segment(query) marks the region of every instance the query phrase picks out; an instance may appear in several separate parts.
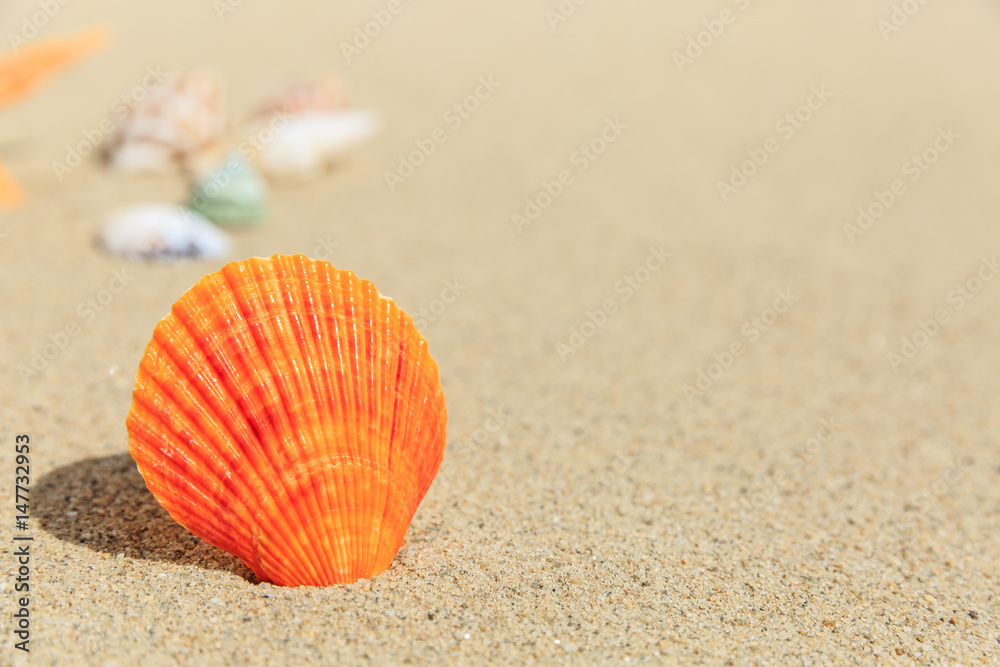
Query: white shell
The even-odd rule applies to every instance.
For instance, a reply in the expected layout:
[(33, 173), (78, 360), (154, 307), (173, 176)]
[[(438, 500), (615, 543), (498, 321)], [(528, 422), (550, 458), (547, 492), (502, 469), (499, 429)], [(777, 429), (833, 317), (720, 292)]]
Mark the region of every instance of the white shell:
[(334, 112), (312, 111), (291, 115), (279, 116), (281, 124), (271, 123), (274, 130), (272, 139), (263, 144), (257, 156), (260, 168), (271, 177), (306, 177), (316, 175), (347, 154), (352, 148), (373, 136), (380, 128), (380, 118), (377, 112), (367, 109), (352, 109)]
[(132, 106), (106, 151), (111, 167), (127, 171), (167, 171), (220, 148), (226, 129), (224, 91), (220, 80), (210, 71), (198, 71), (172, 77), (152, 89), (144, 99)]
[(148, 259), (169, 260), (183, 258), (206, 258), (226, 256), (229, 252), (231, 245), (227, 235), (199, 214), (180, 206), (156, 203), (134, 204), (111, 215), (100, 233), (100, 241), (109, 252), (132, 259)]

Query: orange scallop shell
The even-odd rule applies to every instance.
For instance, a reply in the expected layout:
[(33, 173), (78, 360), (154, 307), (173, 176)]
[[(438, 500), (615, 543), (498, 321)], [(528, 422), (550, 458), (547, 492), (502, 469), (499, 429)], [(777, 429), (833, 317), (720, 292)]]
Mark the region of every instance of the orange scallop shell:
[(346, 583), (376, 575), (391, 565), (411, 520), (439, 468), (445, 445), (446, 410), (436, 364), (411, 319), (369, 282), (306, 256), (274, 256), (231, 263), (202, 279), (175, 303), (170, 314), (158, 323), (140, 364), (127, 423), (130, 451), (148, 488), (173, 518), (206, 541), (240, 557), (261, 580), (289, 586)]

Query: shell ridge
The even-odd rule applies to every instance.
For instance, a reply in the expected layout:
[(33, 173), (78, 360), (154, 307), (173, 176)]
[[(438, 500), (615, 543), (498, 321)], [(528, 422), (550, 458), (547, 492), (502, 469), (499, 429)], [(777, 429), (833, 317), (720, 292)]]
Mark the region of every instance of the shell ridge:
[(391, 462), (392, 443), (384, 423), (386, 409), (382, 402), (382, 396), (386, 390), (383, 381), (383, 365), (387, 361), (390, 351), (384, 344), (388, 334), (380, 325), (383, 321), (387, 325), (395, 306), (391, 300), (383, 298), (371, 282), (363, 279), (357, 279), (357, 292), (359, 296), (362, 327), (361, 338), (364, 344), (364, 354), (358, 356), (368, 361), (365, 377), (367, 390), (363, 397), (363, 408), (367, 418), (363, 426), (368, 435), (366, 455), (376, 468), (384, 472), (373, 480), (376, 486), (369, 488), (363, 508), (364, 527), (369, 539), (358, 543), (359, 554), (356, 563), (360, 576), (373, 570), (372, 565), (377, 561), (380, 536), (384, 533), (385, 501), (391, 494), (391, 489), (395, 482), (395, 477)]
[[(342, 302), (342, 284), (340, 272), (331, 273), (332, 266), (312, 262), (313, 267), (324, 282), (324, 289), (315, 296), (327, 310), (315, 319), (322, 336), (319, 342), (324, 350), (323, 357), (330, 388), (330, 406), (336, 405), (343, 425), (356, 420), (353, 397), (353, 386), (342, 379), (347, 376), (343, 347), (345, 336), (341, 329), (341, 320), (336, 316), (337, 304)], [(331, 444), (338, 440), (348, 452), (348, 457), (352, 462), (359, 447), (356, 429), (336, 429)], [(336, 491), (336, 496), (347, 502), (349, 498), (345, 475), (328, 470), (327, 474), (329, 487)], [(346, 571), (351, 559), (345, 541), (331, 536), (334, 547), (341, 560), (336, 581), (340, 581), (340, 571)], [(348, 530), (355, 530), (356, 526), (348, 522)]]
[[(348, 272), (341, 284), (341, 296), (344, 309), (344, 318), (338, 317), (338, 324), (344, 323), (344, 350), (347, 354), (340, 357), (346, 371), (343, 375), (350, 389), (351, 405), (351, 420), (353, 424), (351, 432), (355, 434), (352, 455), (356, 460), (361, 458), (366, 432), (363, 411), (365, 401), (360, 383), (360, 349), (358, 331), (360, 281), (352, 272)], [(357, 488), (353, 487), (350, 500), (353, 507), (358, 507)], [(352, 532), (358, 532), (358, 520), (355, 516), (352, 522)], [(355, 576), (356, 566), (348, 571), (348, 576)], [(357, 555), (356, 551), (349, 563), (356, 563)]]
[[(336, 553), (341, 555), (342, 569), (353, 562), (347, 551), (347, 542), (356, 543), (356, 538), (335, 540), (328, 520), (321, 520), (325, 515), (337, 516), (328, 506), (318, 504), (318, 497), (316, 511), (311, 510), (303, 522), (303, 531), (318, 537), (316, 546), (326, 546), (322, 554), (326, 557), (318, 562), (327, 577), (321, 580), (330, 580), (329, 575), (333, 574), (334, 563), (329, 559)], [(310, 261), (302, 255), (289, 258), (291, 269), (283, 264), (279, 255), (270, 259), (275, 263), (280, 263), (283, 271), (287, 276), (283, 275), (280, 283), (282, 297), (280, 306), (283, 310), (289, 326), (295, 326), (292, 315), (295, 310), (289, 308), (289, 294), (302, 293), (305, 282), (305, 270), (301, 263), (296, 264), (296, 259), (301, 258)], [(363, 470), (350, 473), (344, 471), (338, 472), (339, 486), (341, 490), (336, 496), (332, 496), (323, 481), (324, 475), (309, 475), (300, 479), (311, 486), (298, 485), (300, 489), (309, 491), (316, 497), (318, 481), (325, 497), (337, 500), (344, 507), (351, 507), (356, 504), (347, 491), (356, 489), (357, 484), (348, 484), (352, 475), (362, 474)], [(302, 386), (308, 385), (313, 388), (311, 380), (312, 364), (308, 363), (308, 358), (304, 357), (302, 367), (291, 374), (295, 382)], [(325, 455), (319, 445), (319, 439), (313, 431), (313, 441), (314, 447), (305, 449), (304, 461), (312, 461)], [(350, 526), (350, 520), (354, 517), (348, 512), (348, 536), (354, 536), (358, 531)], [(325, 470), (325, 477), (333, 480), (333, 470)], [(353, 466), (358, 466), (361, 460), (352, 459)], [(290, 337), (278, 337), (280, 341), (285, 338), (297, 338), (297, 335)], [(292, 424), (298, 426), (298, 420), (292, 419)], [(272, 317), (276, 316), (276, 311), (269, 311)], [(301, 354), (301, 348), (296, 347), (297, 351)], [(294, 341), (288, 345), (296, 345)], [(340, 579), (334, 575), (334, 580)]]
[[(435, 433), (427, 433), (426, 423), (433, 412), (426, 409), (436, 404), (429, 379), (430, 366), (426, 363), (429, 355), (425, 339), (417, 335), (408, 342), (417, 350), (411, 353), (414, 363), (407, 394), (412, 398), (408, 401), (410, 412), (405, 442), (409, 443), (411, 450), (408, 460), (412, 462), (411, 483), (406, 490), (408, 495), (406, 507), (410, 507), (409, 514), (404, 517), (404, 524), (408, 525), (411, 521), (425, 489), (433, 479), (428, 477), (425, 459), (432, 454), (436, 456), (443, 451), (444, 443), (437, 447), (439, 440)], [(434, 375), (436, 381), (436, 371)]]
[[(412, 426), (412, 398), (410, 390), (414, 388), (416, 375), (410, 365), (402, 362), (408, 359), (407, 333), (404, 328), (403, 334), (397, 342), (397, 357), (400, 361), (397, 367), (394, 389), (396, 396), (394, 408), (392, 435), (390, 450), (393, 463), (393, 478), (396, 483), (390, 486), (386, 503), (386, 509), (383, 519), (385, 534), (380, 536), (380, 542), (376, 559), (378, 563), (395, 559), (395, 553), (401, 545), (401, 536), (397, 535), (399, 531), (397, 516), (392, 513), (397, 504), (392, 502), (392, 497), (398, 499), (407, 496), (407, 488), (413, 481), (406, 478), (414, 473), (411, 468), (398, 469), (396, 462), (401, 458), (405, 459), (405, 454), (396, 450), (406, 441), (406, 436)], [(405, 399), (406, 412), (400, 409), (401, 399)], [(405, 318), (400, 323), (405, 328)]]
[[(146, 396), (137, 392), (132, 402), (143, 410), (144, 419), (141, 427), (136, 427), (141, 445), (136, 447), (136, 451), (149, 465), (156, 466), (163, 460), (174, 460), (165, 449), (149, 446), (154, 436), (159, 443), (165, 439), (169, 442), (170, 450), (179, 454), (194, 467), (205, 473), (201, 478), (210, 484), (204, 485), (206, 497), (210, 495), (221, 505), (229, 509), (242, 520), (253, 515), (253, 508), (247, 506), (245, 498), (253, 498), (252, 490), (240, 480), (234, 481), (233, 476), (220, 475), (222, 459), (204, 455), (205, 447), (191, 447), (190, 444), (208, 441), (209, 437), (200, 437), (194, 431), (198, 429), (187, 427), (188, 433), (178, 432), (168, 420), (163, 418), (164, 406), (157, 406)], [(163, 385), (151, 379), (152, 383), (164, 389)], [(207, 489), (214, 489), (216, 493), (209, 493)]]
[[(153, 420), (162, 427), (157, 433), (161, 438), (169, 434), (175, 435), (180, 442), (187, 442), (188, 438), (170, 427), (170, 422), (162, 417), (167, 405), (155, 405), (146, 394), (150, 383), (161, 389), (164, 401), (168, 400), (175, 405), (180, 405), (166, 383), (161, 381), (145, 367), (141, 366), (136, 389), (133, 393), (133, 404), (138, 405), (144, 412), (146, 418), (140, 427), (133, 424), (133, 428), (141, 429), (138, 434), (142, 441), (142, 431), (150, 430), (148, 422)], [(198, 404), (203, 415), (217, 424), (225, 424), (198, 386), (185, 377), (183, 386), (199, 400)], [(155, 469), (159, 461), (169, 456), (162, 447), (155, 447), (147, 440), (131, 449)], [(147, 347), (144, 361), (154, 348), (159, 359), (155, 363), (162, 363), (161, 358), (167, 360), (176, 368), (180, 366), (168, 347), (163, 347), (155, 337)], [(255, 505), (248, 505), (237, 495), (236, 500), (243, 505), (249, 517), (253, 517), (257, 509)], [(199, 442), (217, 444), (219, 440), (206, 434)], [(170, 324), (183, 326), (183, 322), (174, 317), (166, 326)], [(140, 472), (149, 487), (150, 477), (140, 467)], [(222, 454), (221, 459), (227, 461), (226, 453), (216, 446), (216, 453)], [(178, 507), (173, 510), (166, 507), (173, 517), (182, 509)], [(194, 507), (191, 503), (185, 503), (186, 511), (193, 511)], [(251, 501), (256, 499), (253, 492), (247, 495)], [(194, 453), (195, 449), (184, 447), (184, 451)], [(158, 474), (158, 470), (146, 470), (153, 475)], [(197, 456), (199, 460), (208, 462), (204, 456)], [(241, 456), (242, 452), (235, 448), (236, 456)], [(139, 420), (137, 413), (133, 421)], [(194, 424), (195, 428), (201, 430), (200, 426)], [(196, 534), (201, 536), (200, 532), (192, 530)], [(252, 491), (260, 491), (257, 487)]]
[[(418, 502), (425, 496), (432, 482), (443, 459), (443, 449), (437, 450), (430, 448), (420, 450), (418, 458), (420, 473), (419, 477), (420, 483), (416, 491)], [(439, 425), (428, 419), (419, 421), (421, 431), (415, 436), (418, 440), (426, 438), (429, 442), (437, 439)], [(432, 414), (437, 405), (436, 396), (428, 391), (421, 406), (421, 414)], [(425, 421), (431, 421), (432, 430), (428, 431), (423, 427)]]
[[(300, 319), (299, 326), (304, 335), (296, 336), (308, 349), (306, 368), (308, 379), (313, 389), (313, 399), (310, 412), (316, 425), (314, 435), (316, 446), (315, 457), (328, 457), (331, 453), (330, 443), (335, 438), (331, 414), (333, 402), (333, 395), (328, 368), (329, 347), (323, 331), (321, 317), (313, 317), (314, 313), (321, 312), (324, 307), (322, 302), (323, 292), (311, 287), (321, 282), (316, 264), (301, 255), (290, 258), (300, 278), (296, 314)], [(335, 580), (335, 563), (331, 560), (336, 552), (336, 539), (329, 524), (323, 523), (317, 527), (321, 534), (327, 557), (324, 563), (327, 580)], [(320, 487), (321, 496), (325, 498), (335, 498), (336, 484), (333, 478), (334, 468), (325, 466), (315, 478)]]
[[(262, 322), (273, 336), (267, 335), (272, 355), (264, 354), (275, 380), (275, 384), (287, 421), (284, 426), (290, 439), (297, 443), (299, 451), (299, 462), (312, 460), (319, 453), (319, 445), (312, 429), (306, 428), (308, 405), (316, 403), (308, 370), (310, 365), (302, 350), (289, 305), (290, 295), (300, 289), (302, 282), (294, 267), (286, 267), (279, 257), (271, 257), (272, 263), (269, 267), (259, 267), (272, 280), (279, 286), (279, 297), (270, 300), (262, 298), (262, 303), (270, 317)], [(289, 469), (281, 476), (290, 490), (306, 499), (307, 507), (302, 527), (303, 533), (319, 539), (305, 539), (307, 543), (315, 546), (316, 557), (314, 561), (316, 580), (324, 580), (330, 576), (329, 558), (329, 544), (324, 541), (327, 532), (314, 520), (324, 512), (324, 504), (320, 500), (314, 476), (289, 476)], [(288, 368), (286, 373), (274, 372), (281, 366)]]
[(367, 428), (369, 435), (368, 455), (376, 468), (384, 472), (373, 480), (377, 484), (368, 490), (364, 509), (365, 529), (369, 538), (359, 544), (360, 553), (356, 565), (362, 573), (372, 571), (378, 556), (380, 536), (384, 533), (384, 519), (386, 512), (386, 500), (390, 495), (395, 476), (391, 461), (392, 443), (384, 423), (386, 408), (381, 400), (387, 388), (383, 381), (384, 366), (391, 352), (385, 344), (387, 337), (387, 326), (395, 306), (391, 301), (382, 298), (375, 287), (370, 281), (359, 279), (362, 300), (365, 350), (364, 358), (368, 361), (366, 411), (368, 415)]
[[(399, 424), (398, 417), (401, 392), (398, 390), (403, 372), (403, 362), (405, 358), (403, 352), (405, 331), (401, 326), (400, 334), (396, 341), (396, 353), (395, 357), (396, 367), (393, 397), (392, 422), (389, 430), (388, 447), (388, 462), (390, 483), (386, 485), (386, 492), (381, 522), (382, 529), (388, 527), (389, 514), (391, 507), (391, 499), (394, 491), (396, 471), (393, 466), (395, 459), (394, 453)], [(377, 564), (382, 556), (383, 546), (386, 536), (380, 530), (373, 556), (373, 562)], [(400, 319), (400, 323), (405, 326), (405, 320)]]
[[(413, 464), (412, 485), (407, 490), (409, 502), (403, 504), (410, 508), (408, 514), (402, 518), (404, 526), (408, 526), (434, 478), (442, 460), (445, 446), (446, 413), (443, 403), (436, 364), (430, 356), (426, 340), (419, 335), (411, 341), (421, 353), (411, 355), (415, 365), (410, 393), (412, 397), (421, 396), (419, 403), (412, 399), (408, 402), (411, 410), (408, 420), (406, 436), (402, 439), (410, 444), (414, 450), (411, 455)], [(436, 409), (440, 409), (442, 418), (438, 420), (432, 418)], [(424, 425), (429, 422), (432, 427), (430, 431)], [(430, 465), (426, 462), (433, 457)], [(400, 546), (404, 537), (400, 536)], [(430, 443), (423, 446), (419, 443)]]
[[(383, 400), (387, 389), (384, 382), (391, 352), (387, 344), (389, 335), (382, 323), (387, 324), (392, 310), (376, 298), (373, 305), (369, 302), (372, 313), (369, 339), (371, 345), (370, 386), (374, 388), (372, 395), (372, 407), (374, 416), (371, 425), (372, 430), (371, 451), (374, 462), (384, 469), (384, 473), (376, 478), (377, 485), (369, 495), (370, 502), (366, 514), (369, 518), (364, 558), (359, 564), (363, 571), (371, 571), (377, 558), (379, 537), (382, 533), (387, 500), (393, 477), (391, 454), (391, 435), (385, 425), (388, 409)], [(373, 293), (377, 295), (373, 286), (367, 285), (366, 295), (370, 300)]]
[[(305, 462), (315, 461), (329, 456), (326, 445), (326, 434), (329, 418), (318, 409), (326, 400), (326, 377), (316, 369), (316, 360), (325, 361), (319, 342), (313, 334), (306, 308), (306, 303), (313, 303), (316, 295), (309, 287), (309, 268), (302, 260), (304, 256), (288, 257), (288, 267), (282, 266), (288, 275), (287, 289), (282, 290), (282, 303), (292, 334), (288, 346), (293, 347), (303, 363), (293, 374), (300, 386), (300, 397), (307, 420), (295, 427), (312, 424), (314, 428), (308, 429), (311, 447)], [(318, 502), (320, 497), (329, 499), (337, 497), (332, 494), (332, 469), (324, 468), (317, 474), (308, 474), (313, 494), (317, 500), (317, 513), (309, 519), (309, 528), (314, 531), (322, 548), (324, 557), (321, 563), (324, 580), (335, 578), (335, 564), (330, 560), (334, 553), (335, 538), (328, 523), (316, 520), (330, 510), (327, 503)], [(281, 258), (277, 256), (271, 259), (277, 263)]]
[[(188, 382), (188, 386), (198, 395), (205, 410), (210, 411), (231, 429), (233, 425), (242, 427), (239, 433), (232, 434), (242, 436), (239, 443), (234, 437), (234, 442), (241, 446), (236, 450), (263, 482), (266, 478), (261, 474), (261, 470), (255, 465), (256, 457), (249, 455), (246, 446), (254, 441), (263, 454), (263, 444), (260, 439), (261, 435), (256, 425), (246, 418), (238, 408), (242, 408), (241, 401), (225, 378), (230, 375), (225, 369), (217, 365), (213, 358), (226, 356), (225, 361), (234, 362), (220, 351), (213, 353), (203, 347), (197, 332), (191, 328), (183, 312), (174, 314), (174, 321), (189, 337), (215, 375), (211, 378), (201, 378), (209, 381), (202, 383)], [(170, 351), (169, 346), (161, 345), (169, 360), (181, 367), (180, 361)], [(225, 412), (214, 410), (216, 405), (226, 408)], [(226, 414), (236, 419), (238, 423), (234, 424), (231, 419), (225, 419)], [(214, 393), (207, 393), (202, 389), (212, 389)]]
[[(158, 366), (167, 360), (173, 367), (169, 370), (175, 379), (170, 383), (154, 374), (141, 361), (140, 376), (145, 373), (142, 393), (137, 389), (133, 393), (133, 400), (150, 412), (173, 434), (183, 441), (194, 439), (202, 443), (214, 443), (215, 461), (231, 466), (238, 462), (241, 454), (234, 440), (220, 437), (227, 432), (221, 427), (224, 423), (219, 414), (215, 412), (200, 388), (190, 381), (177, 382), (175, 369), (180, 368), (168, 349), (154, 338), (147, 348), (147, 355), (155, 345), (157, 361), (153, 362)], [(185, 432), (181, 432), (171, 426), (174, 422), (161, 419), (165, 406), (155, 405), (147, 394), (149, 384), (156, 385), (165, 400), (169, 400), (174, 408), (184, 407), (180, 410), (174, 409), (170, 412), (176, 414), (176, 425), (184, 427)], [(230, 488), (243, 488), (246, 493), (239, 497), (241, 504), (249, 510), (248, 500), (254, 500), (253, 489), (244, 479), (230, 475), (228, 479), (234, 479)], [(218, 480), (225, 466), (217, 465), (213, 468)], [(189, 415), (189, 411), (196, 414)]]
[[(230, 413), (242, 432), (240, 452), (262, 481), (266, 494), (258, 500), (254, 521), (260, 524), (266, 519), (276, 515), (282, 497), (287, 495), (274, 461), (268, 456), (268, 442), (277, 436), (269, 436), (260, 422), (261, 411), (245, 409), (252, 406), (248, 396), (239, 397), (236, 373), (250, 380), (256, 377), (248, 367), (244, 357), (222, 345), (217, 345), (214, 353), (202, 344), (202, 332), (192, 328), (183, 309), (176, 309), (175, 314), (176, 318), (186, 330), (216, 376), (216, 381), (212, 385), (232, 398), (234, 406), (238, 408)], [(228, 340), (234, 340), (241, 323), (246, 329), (243, 339), (256, 341), (250, 331), (234, 287), (224, 272), (219, 272), (221, 279), (217, 287), (227, 291), (208, 302), (209, 314), (214, 315), (224, 312), (226, 302), (234, 307), (239, 316), (226, 332)], [(249, 391), (262, 406), (266, 403), (260, 395), (260, 388), (251, 380)], [(281, 531), (286, 542), (293, 543), (294, 534), (280, 523), (276, 527)], [(292, 554), (293, 561), (304, 562), (305, 554)], [(257, 561), (256, 567), (263, 569), (262, 561)], [(200, 307), (192, 316), (203, 314)], [(207, 290), (209, 284), (198, 283)], [(263, 465), (257, 466), (259, 460)]]
[[(170, 488), (170, 494), (161, 498), (153, 494), (159, 504), (177, 521), (179, 516), (189, 519), (196, 518), (199, 530), (188, 530), (215, 546), (232, 552), (233, 545), (238, 544), (238, 540), (223, 538), (226, 523), (239, 525), (239, 521), (232, 521), (233, 517), (241, 519), (240, 513), (223, 503), (221, 513), (204, 512), (198, 502), (191, 502), (193, 496), (210, 500), (218, 506), (221, 496), (211, 492), (212, 487), (192, 481), (197, 477), (190, 474), (191, 460), (187, 453), (174, 448), (181, 456), (177, 457), (168, 455), (152, 447), (151, 443), (160, 439), (155, 437), (161, 433), (151, 433), (155, 438), (147, 437), (146, 433), (136, 432), (136, 438), (140, 443), (136, 450), (147, 466), (146, 475), (139, 471), (148, 488)], [(161, 421), (156, 414), (146, 412), (147, 419)], [(163, 482), (167, 477), (175, 481), (174, 487)], [(155, 451), (158, 455), (150, 454), (150, 450)], [(179, 489), (187, 491), (182, 493)]]
[[(160, 490), (170, 489), (170, 494), (174, 502), (164, 503), (157, 498), (158, 502), (174, 520), (183, 525), (191, 532), (212, 546), (234, 554), (234, 548), (244, 551), (235, 545), (239, 544), (231, 535), (227, 536), (227, 527), (232, 524), (219, 520), (224, 517), (217, 508), (202, 509), (213, 504), (209, 502), (190, 502), (191, 496), (199, 496), (202, 501), (215, 501), (214, 497), (192, 481), (191, 477), (185, 468), (169, 457), (161, 457), (156, 464), (156, 476), (152, 486)], [(194, 518), (199, 528), (197, 532), (186, 526)], [(182, 504), (176, 500), (185, 497), (186, 502)], [(181, 506), (185, 507), (183, 513), (177, 511)], [(178, 489), (185, 489), (189, 494), (184, 494)], [(246, 562), (240, 553), (236, 555)], [(185, 522), (178, 520), (179, 515)], [(168, 479), (173, 485), (167, 484)]]
[[(351, 380), (354, 387), (355, 405), (355, 432), (362, 434), (357, 443), (358, 449), (355, 453), (358, 460), (369, 455), (371, 437), (368, 383), (363, 383), (361, 379), (368, 379), (362, 374), (368, 369), (362, 369), (361, 360), (369, 358), (366, 331), (371, 325), (366, 319), (367, 314), (364, 302), (364, 282), (351, 273), (349, 279), (351, 310), (348, 345), (352, 353), (348, 357), (351, 370)], [(359, 575), (360, 540), (352, 540), (353, 552), (349, 576), (356, 579)], [(358, 500), (358, 486), (353, 486), (352, 505), (357, 508), (364, 508), (364, 503)], [(361, 531), (361, 522), (368, 518), (355, 515), (353, 532), (358, 535)]]
[[(268, 423), (260, 426), (270, 426), (271, 436), (266, 439), (272, 443), (267, 449), (272, 452), (280, 453), (280, 444), (293, 441), (300, 456), (308, 455), (304, 444), (299, 440), (291, 425), (292, 420), (279, 385), (287, 387), (275, 367), (276, 362), (265, 350), (278, 348), (285, 354), (280, 342), (275, 343), (276, 336), (267, 317), (257, 317), (249, 297), (256, 298), (261, 314), (275, 315), (274, 311), (267, 307), (267, 300), (261, 293), (259, 285), (255, 280), (239, 280), (240, 287), (246, 289), (238, 289), (230, 272), (236, 272), (239, 279), (245, 278), (243, 266), (236, 263), (229, 263), (220, 272), (227, 286), (235, 296), (233, 302), (238, 308), (247, 331), (256, 348), (256, 353), (264, 363), (267, 373), (259, 373), (256, 378), (255, 389), (265, 395), (268, 400), (261, 401), (265, 408), (263, 415), (257, 415), (267, 419)], [(304, 572), (308, 572), (313, 578), (317, 577), (316, 567), (321, 560), (315, 544), (308, 540), (293, 540), (295, 534), (305, 531), (309, 521), (296, 503), (289, 503), (293, 508), (297, 525), (292, 527), (293, 532), (282, 546), (290, 546), (298, 542), (303, 556), (309, 557), (299, 559)], [(277, 481), (286, 497), (291, 497), (282, 471), (272, 464)], [(275, 273), (268, 274), (258, 261), (250, 264), (252, 278), (260, 268), (267, 279), (276, 280)], [(269, 533), (281, 526), (270, 521), (265, 524)], [(318, 502), (313, 494), (314, 507), (318, 512)]]
[[(418, 490), (418, 504), (424, 498), (435, 478), (442, 462), (443, 462), (444, 449), (442, 448), (435, 452), (431, 461), (429, 467), (425, 468), (425, 473), (421, 479), (425, 481)], [(446, 427), (446, 411), (442, 406), (441, 410), (445, 412), (443, 423), (432, 423), (433, 430), (430, 433), (430, 439), (435, 440), (439, 438), (439, 429), (441, 432), (440, 438), (445, 438), (444, 434)], [(432, 397), (436, 399), (442, 392), (439, 391)], [(431, 410), (436, 406), (428, 405)], [(427, 402), (430, 403), (430, 397)]]
[(253, 553), (253, 557), (255, 565), (247, 564), (254, 572), (260, 582), (267, 582), (271, 584), (272, 580), (264, 570), (262, 566), (262, 560), (260, 550), (260, 541), (261, 529), (258, 522), (253, 521), (250, 526), (251, 539), (250, 542), (250, 547)]
[[(378, 467), (381, 463), (378, 450), (379, 434), (377, 419), (378, 409), (377, 358), (377, 319), (373, 310), (372, 301), (373, 286), (366, 281), (359, 279), (362, 318), (361, 337), (363, 344), (363, 353), (358, 359), (359, 369), (363, 369), (362, 386), (364, 392), (362, 404), (366, 437), (365, 456)], [(360, 516), (362, 523), (359, 535), (370, 535), (374, 529), (374, 488), (368, 488), (369, 492), (362, 495), (362, 500)], [(355, 576), (366, 570), (370, 553), (370, 540), (359, 539), (356, 544)]]
[[(380, 459), (384, 457), (386, 472), (384, 494), (372, 494), (374, 519), (365, 564), (366, 569), (371, 570), (377, 566), (381, 544), (384, 535), (395, 476), (393, 450), (393, 424), (399, 403), (399, 393), (394, 391), (396, 384), (389, 386), (389, 381), (398, 375), (402, 360), (398, 353), (397, 335), (393, 325), (399, 318), (399, 309), (391, 301), (375, 298), (375, 306), (380, 326), (374, 330), (378, 364), (373, 364), (373, 372), (379, 373), (372, 383), (378, 390), (376, 394), (376, 410), (379, 418), (376, 423)], [(391, 395), (391, 410), (385, 398), (387, 393)], [(372, 285), (373, 295), (379, 296)]]
[[(443, 403), (438, 376), (437, 366), (430, 354), (425, 340), (421, 340), (417, 342), (422, 354), (417, 356), (417, 363), (423, 371), (420, 375), (422, 401), (420, 407), (420, 415), (432, 414), (439, 402)], [(419, 448), (416, 458), (419, 483), (415, 493), (419, 502), (424, 497), (435, 477), (444, 453), (444, 446), (439, 448), (431, 447)], [(428, 434), (423, 427), (424, 422), (433, 420), (417, 419), (418, 432), (411, 437), (418, 442), (425, 439), (434, 443), (438, 437), (437, 428), (440, 424), (433, 424), (435, 429)], [(446, 410), (444, 421), (446, 426)], [(433, 385), (437, 384), (436, 390)]]
[[(317, 320), (323, 330), (325, 335), (323, 341), (328, 353), (330, 384), (338, 406), (343, 426), (337, 433), (348, 460), (355, 461), (360, 447), (357, 428), (347, 428), (349, 424), (357, 425), (357, 414), (354, 385), (346, 379), (351, 375), (349, 366), (346, 362), (347, 329), (344, 317), (339, 317), (337, 311), (347, 307), (344, 303), (344, 272), (331, 272), (332, 266), (322, 266), (326, 289), (318, 296), (329, 312)], [(340, 473), (334, 474), (331, 470), (330, 481), (336, 492), (336, 496), (349, 503), (356, 503), (356, 495), (349, 490), (346, 476)], [(346, 541), (342, 539), (334, 539), (334, 547), (340, 558), (337, 581), (341, 581), (343, 576), (349, 575), (348, 569), (351, 559)], [(346, 525), (349, 531), (356, 531), (356, 521), (349, 519)]]
[[(327, 287), (319, 296), (322, 303), (328, 307), (328, 316), (320, 318), (320, 326), (325, 328), (329, 353), (331, 386), (337, 396), (342, 422), (346, 427), (337, 433), (343, 437), (342, 443), (348, 461), (356, 462), (360, 446), (357, 428), (356, 387), (348, 379), (351, 373), (346, 361), (347, 355), (344, 348), (346, 343), (346, 325), (336, 313), (338, 304), (344, 304), (343, 294), (344, 286), (341, 273), (330, 273), (329, 269), (325, 269), (324, 277), (327, 281)], [(330, 481), (336, 492), (335, 496), (351, 507), (356, 505), (356, 489), (349, 484), (349, 476), (342, 471), (330, 472)], [(334, 539), (334, 548), (338, 556), (336, 582), (349, 577), (352, 558), (349, 541), (342, 536)], [(345, 525), (350, 537), (357, 533), (356, 517), (345, 517)], [(346, 428), (350, 424), (354, 424), (356, 428)]]

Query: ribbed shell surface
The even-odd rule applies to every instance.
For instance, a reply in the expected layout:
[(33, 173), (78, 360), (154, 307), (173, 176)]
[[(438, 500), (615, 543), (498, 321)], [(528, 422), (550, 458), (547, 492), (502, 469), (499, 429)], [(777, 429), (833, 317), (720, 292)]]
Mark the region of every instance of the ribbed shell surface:
[(414, 514), (441, 464), (445, 442), (446, 411), (436, 365), (410, 317), (352, 273), (305, 256), (276, 256), (231, 263), (202, 279), (175, 303), (170, 314), (158, 323), (140, 365), (127, 424), (131, 453), (150, 491), (173, 518), (202, 539), (240, 557), (260, 579), (282, 585), (329, 585), (374, 576), (391, 565)]

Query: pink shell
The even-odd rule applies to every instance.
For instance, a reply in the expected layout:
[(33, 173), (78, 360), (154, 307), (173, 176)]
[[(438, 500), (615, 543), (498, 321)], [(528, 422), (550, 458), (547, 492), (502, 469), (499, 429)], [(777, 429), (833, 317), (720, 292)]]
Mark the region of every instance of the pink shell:
[(223, 86), (215, 74), (207, 71), (195, 71), (167, 79), (150, 91), (146, 97), (132, 106), (106, 152), (112, 167), (130, 171), (161, 171), (190, 163), (193, 159), (219, 149), (226, 132), (225, 97)]

